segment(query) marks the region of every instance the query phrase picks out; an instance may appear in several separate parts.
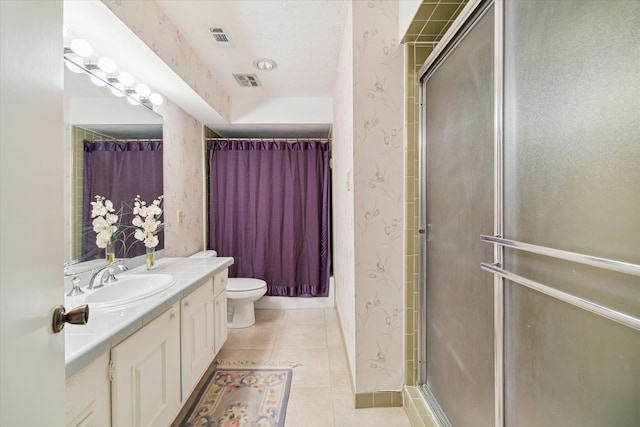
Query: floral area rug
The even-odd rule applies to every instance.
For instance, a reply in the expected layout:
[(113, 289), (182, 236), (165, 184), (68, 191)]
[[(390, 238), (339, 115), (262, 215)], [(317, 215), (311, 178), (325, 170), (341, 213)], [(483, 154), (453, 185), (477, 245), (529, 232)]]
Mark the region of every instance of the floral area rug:
[(292, 369), (250, 369), (234, 368), (232, 369), (216, 369), (208, 379), (184, 420), (180, 425), (186, 427), (198, 426), (235, 427), (283, 427), (284, 423), (292, 376)]

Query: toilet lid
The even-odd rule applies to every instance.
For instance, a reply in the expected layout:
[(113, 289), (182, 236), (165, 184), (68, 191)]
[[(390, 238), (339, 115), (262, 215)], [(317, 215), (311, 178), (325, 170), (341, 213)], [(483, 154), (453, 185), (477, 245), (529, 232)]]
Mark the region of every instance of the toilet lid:
[(266, 286), (266, 282), (264, 280), (249, 278), (229, 278), (227, 284), (227, 291), (246, 291), (255, 290)]

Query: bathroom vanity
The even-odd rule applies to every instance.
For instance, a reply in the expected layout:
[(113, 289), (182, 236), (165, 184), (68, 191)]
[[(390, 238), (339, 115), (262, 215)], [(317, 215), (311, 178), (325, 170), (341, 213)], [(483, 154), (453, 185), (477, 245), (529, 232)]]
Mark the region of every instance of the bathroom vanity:
[[(193, 258), (166, 258), (159, 260), (151, 273), (141, 267), (122, 274), (168, 274), (175, 277), (175, 283), (168, 288), (138, 301), (120, 306), (91, 310), (87, 326), (69, 325), (65, 328), (67, 387), (67, 426), (168, 426), (175, 418), (227, 338), (226, 299), (226, 286), (229, 266), (233, 264), (233, 258)], [(67, 306), (78, 306), (90, 293), (76, 297), (66, 297)]]

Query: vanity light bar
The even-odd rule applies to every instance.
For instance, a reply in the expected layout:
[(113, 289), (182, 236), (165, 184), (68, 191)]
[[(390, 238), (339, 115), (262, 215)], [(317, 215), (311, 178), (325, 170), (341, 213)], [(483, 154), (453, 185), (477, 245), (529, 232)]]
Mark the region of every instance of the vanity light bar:
[(154, 105), (159, 105), (163, 103), (163, 97), (156, 93), (151, 93), (149, 86), (141, 82), (136, 83), (135, 79), (130, 73), (123, 71), (117, 73), (118, 67), (113, 59), (106, 57), (100, 57), (96, 59), (92, 57), (93, 49), (89, 43), (81, 39), (73, 39), (68, 46), (64, 46), (63, 56), (67, 66), (71, 71), (78, 73), (85, 72), (97, 86), (110, 86), (111, 93), (118, 97), (122, 97), (127, 96), (128, 101), (133, 105), (143, 105), (152, 110)]

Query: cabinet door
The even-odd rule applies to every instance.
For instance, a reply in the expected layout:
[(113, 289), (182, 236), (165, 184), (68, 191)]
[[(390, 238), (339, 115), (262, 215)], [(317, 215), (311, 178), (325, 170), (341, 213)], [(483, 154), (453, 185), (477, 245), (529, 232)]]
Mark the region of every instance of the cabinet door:
[(225, 269), (214, 276), (214, 286), (215, 322), (215, 353), (217, 354), (227, 339), (227, 307), (226, 288), (228, 280), (228, 269)]
[(86, 426), (107, 427), (111, 425), (110, 382), (108, 374), (109, 358), (109, 351), (97, 358), (88, 366), (66, 381), (66, 393), (67, 427), (82, 427)]
[(228, 332), (227, 327), (227, 303), (226, 290), (219, 293), (214, 299), (215, 323), (215, 355), (219, 352), (223, 345), (226, 341)]
[(181, 364), (182, 376), (182, 400), (186, 400), (214, 358), (214, 317), (213, 280), (193, 292), (182, 300), (181, 315), (181, 342), (182, 360)]
[(112, 359), (115, 370), (112, 385), (112, 418), (114, 426), (123, 427), (133, 426), (138, 427), (147, 426), (151, 427), (168, 426), (181, 409), (180, 388), (180, 326), (179, 307), (177, 303), (166, 312), (112, 349)]

